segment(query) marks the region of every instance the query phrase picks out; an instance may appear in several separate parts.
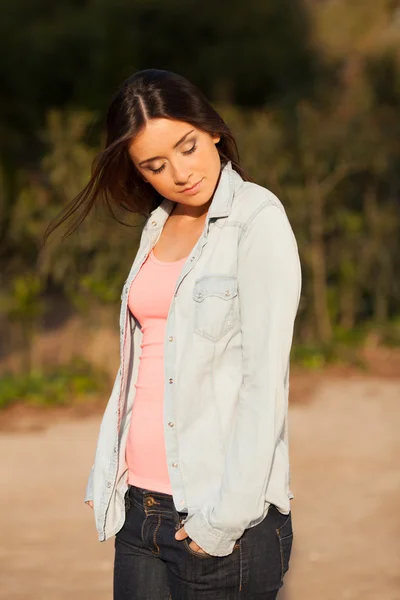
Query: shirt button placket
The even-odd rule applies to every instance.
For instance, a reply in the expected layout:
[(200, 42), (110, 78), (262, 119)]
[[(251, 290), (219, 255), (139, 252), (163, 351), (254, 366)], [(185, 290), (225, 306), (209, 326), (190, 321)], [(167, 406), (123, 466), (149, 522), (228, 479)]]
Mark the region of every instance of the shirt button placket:
[[(171, 435), (167, 437), (171, 446), (169, 457), (172, 462), (175, 458), (175, 461), (170, 463), (174, 469), (179, 469), (179, 464), (176, 460), (177, 457), (176, 438), (175, 439), (176, 431), (174, 430), (175, 424), (172, 415), (172, 408), (174, 404), (172, 395), (173, 393), (172, 385), (175, 381), (174, 376), (168, 377), (168, 382), (171, 386), (169, 389), (170, 391), (166, 398), (166, 402), (170, 403), (171, 409), (170, 419), (168, 422), (168, 431), (171, 431)], [(169, 367), (175, 363), (174, 355), (175, 353), (175, 348), (172, 343), (176, 341), (175, 337), (172, 333), (174, 329), (174, 306), (172, 306), (171, 316), (169, 324), (170, 328), (167, 339), (169, 344), (171, 344), (166, 352), (165, 360)], [(180, 502), (181, 506), (185, 504), (185, 501), (181, 496)], [(180, 486), (179, 480), (175, 483)], [(173, 479), (177, 478), (178, 474), (173, 478)]]

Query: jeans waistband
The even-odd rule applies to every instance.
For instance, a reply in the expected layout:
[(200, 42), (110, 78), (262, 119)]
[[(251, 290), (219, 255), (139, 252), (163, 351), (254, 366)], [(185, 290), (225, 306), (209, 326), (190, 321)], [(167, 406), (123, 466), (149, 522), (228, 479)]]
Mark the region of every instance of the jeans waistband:
[(153, 509), (157, 511), (163, 510), (164, 511), (174, 512), (183, 515), (187, 515), (187, 512), (177, 511), (174, 504), (173, 497), (171, 494), (150, 490), (129, 484), (128, 487), (128, 494), (131, 500), (135, 501), (145, 509)]

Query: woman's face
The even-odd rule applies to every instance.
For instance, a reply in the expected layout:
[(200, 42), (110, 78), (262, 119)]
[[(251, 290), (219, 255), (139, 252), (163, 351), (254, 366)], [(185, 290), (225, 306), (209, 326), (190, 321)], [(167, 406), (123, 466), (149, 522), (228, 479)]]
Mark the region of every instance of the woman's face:
[[(220, 139), (220, 135), (213, 136), (185, 122), (161, 118), (149, 120), (142, 131), (138, 134), (129, 147), (129, 154), (134, 164), (143, 177), (164, 197), (172, 201), (189, 206), (200, 206), (208, 202), (213, 196), (220, 173), (221, 164), (219, 154), (215, 145)], [(193, 191), (184, 191), (194, 186)]]

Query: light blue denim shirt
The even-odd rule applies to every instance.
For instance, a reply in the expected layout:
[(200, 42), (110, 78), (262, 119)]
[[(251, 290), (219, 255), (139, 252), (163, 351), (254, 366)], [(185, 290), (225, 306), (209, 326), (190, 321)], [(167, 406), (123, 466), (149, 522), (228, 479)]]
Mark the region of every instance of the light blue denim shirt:
[[(289, 361), (295, 319), (301, 293), (301, 269), (296, 240), (283, 206), (276, 196), (262, 186), (243, 180), (229, 162), (222, 168), (220, 178), (207, 215), (203, 231), (181, 270), (167, 317), (164, 345), (164, 432), (169, 475), (176, 509), (188, 513), (184, 523), (187, 534), (207, 553), (218, 557), (230, 554), (236, 541), (247, 528), (257, 525), (267, 514), (270, 504), (274, 504), (283, 514), (289, 514), (292, 495), (290, 487), (288, 424)], [(94, 462), (87, 486), (85, 500), (93, 500), (95, 521), (100, 542), (120, 531), (125, 519), (124, 495), (128, 487), (125, 452), (138, 371), (142, 334), (140, 325), (127, 308), (129, 289), (141, 266), (157, 242), (174, 203), (166, 199), (152, 212), (143, 229), (139, 248), (122, 291), (120, 321), (120, 367), (101, 423)]]

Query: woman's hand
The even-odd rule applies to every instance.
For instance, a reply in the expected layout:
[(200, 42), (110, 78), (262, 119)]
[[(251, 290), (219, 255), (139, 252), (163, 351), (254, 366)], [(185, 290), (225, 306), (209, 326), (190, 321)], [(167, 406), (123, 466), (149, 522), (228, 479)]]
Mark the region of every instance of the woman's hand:
[[(193, 551), (204, 554), (208, 554), (193, 540), (189, 543), (189, 546)], [(180, 540), (182, 540), (188, 537), (188, 535), (185, 530), (183, 526), (182, 528), (181, 528), (177, 531), (175, 535), (175, 539)]]
[[(188, 537), (188, 535), (185, 530), (183, 526), (176, 532), (175, 537), (178, 540), (182, 540)], [(207, 554), (193, 539), (189, 544), (189, 547), (196, 552)], [(84, 502), (93, 509), (93, 501), (91, 500)]]

